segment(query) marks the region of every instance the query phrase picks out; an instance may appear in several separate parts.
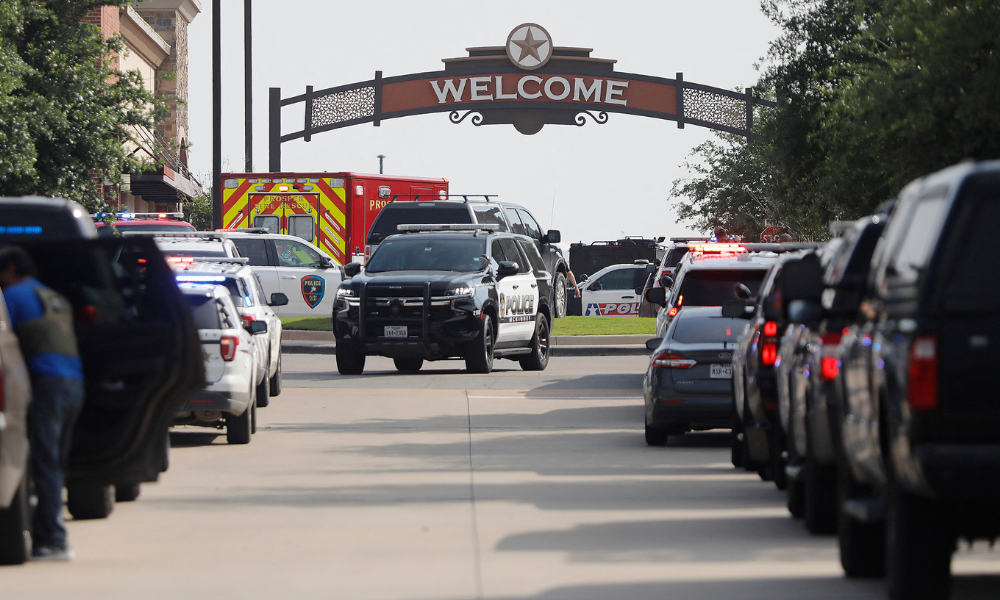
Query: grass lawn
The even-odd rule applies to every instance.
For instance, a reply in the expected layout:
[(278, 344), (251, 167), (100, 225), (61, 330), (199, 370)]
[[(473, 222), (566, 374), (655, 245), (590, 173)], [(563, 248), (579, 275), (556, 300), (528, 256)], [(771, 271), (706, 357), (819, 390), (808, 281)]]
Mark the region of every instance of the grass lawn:
[[(606, 317), (587, 317), (569, 316), (555, 321), (555, 325), (552, 334), (559, 336), (598, 335), (646, 334), (651, 335), (655, 334), (656, 318)], [(282, 319), (283, 329), (292, 330), (332, 331), (331, 317), (311, 317), (309, 318), (294, 318)]]

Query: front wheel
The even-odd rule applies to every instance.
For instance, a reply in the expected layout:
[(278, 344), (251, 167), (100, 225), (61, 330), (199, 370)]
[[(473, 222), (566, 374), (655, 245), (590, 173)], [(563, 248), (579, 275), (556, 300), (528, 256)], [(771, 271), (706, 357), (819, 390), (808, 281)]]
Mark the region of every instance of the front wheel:
[(93, 519), (107, 518), (113, 510), (115, 501), (115, 486), (110, 484), (98, 484), (90, 482), (78, 482), (67, 485), (67, 508), (73, 517), (78, 520)]
[(393, 358), (394, 364), (397, 370), (403, 372), (416, 372), (420, 370), (424, 361), (420, 358)]
[(540, 371), (545, 369), (549, 360), (550, 350), (550, 329), (545, 315), (539, 314), (536, 320), (536, 326), (534, 334), (531, 341), (531, 353), (518, 360), (523, 370), (530, 371)]
[(362, 348), (349, 337), (345, 337), (337, 340), (336, 345), (336, 359), (338, 372), (343, 375), (357, 375), (362, 374), (365, 366), (366, 356)]
[(566, 275), (561, 272), (557, 272), (553, 285), (555, 314), (553, 318), (561, 318), (566, 316), (568, 303), (567, 282)]
[(902, 492), (890, 484), (887, 525), (886, 573), (890, 600), (905, 600), (916, 598), (931, 600), (945, 600), (949, 597), (951, 580), (950, 567), (955, 538), (947, 526), (947, 508), (936, 504), (931, 500)]
[(468, 344), (465, 360), (467, 371), (474, 373), (487, 374), (492, 372), (494, 356), (494, 331), (492, 317), (488, 314), (483, 313), (482, 324), (479, 335)]
[(139, 496), (141, 491), (141, 487), (140, 483), (136, 482), (135, 483), (123, 484), (117, 484), (115, 487), (115, 498), (116, 502), (128, 502), (135, 501)]

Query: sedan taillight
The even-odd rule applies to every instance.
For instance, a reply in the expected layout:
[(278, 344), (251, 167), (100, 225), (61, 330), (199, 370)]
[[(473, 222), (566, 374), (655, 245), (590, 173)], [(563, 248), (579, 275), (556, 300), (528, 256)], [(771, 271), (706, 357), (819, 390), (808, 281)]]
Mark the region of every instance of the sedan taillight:
[(685, 369), (693, 367), (697, 361), (669, 353), (660, 353), (652, 358), (650, 366), (662, 368)]
[(910, 354), (908, 389), (908, 403), (913, 410), (932, 410), (938, 408), (938, 369), (936, 352), (937, 348), (936, 336), (916, 336), (911, 347)]
[(226, 336), (221, 338), (220, 345), (221, 355), (225, 361), (232, 361), (235, 357), (235, 353), (239, 343), (239, 337)]

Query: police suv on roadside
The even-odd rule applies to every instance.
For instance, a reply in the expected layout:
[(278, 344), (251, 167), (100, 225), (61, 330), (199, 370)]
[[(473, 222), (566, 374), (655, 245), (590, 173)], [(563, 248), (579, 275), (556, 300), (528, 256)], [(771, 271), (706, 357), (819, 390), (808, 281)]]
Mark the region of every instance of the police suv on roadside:
[(403, 233), (385, 238), (363, 268), (358, 262), (344, 266), (349, 279), (339, 287), (333, 310), (333, 328), (337, 339), (336, 354), (338, 369), (341, 374), (361, 374), (368, 354), (392, 357), (399, 371), (418, 371), (425, 360), (464, 358), (469, 372), (490, 373), (495, 357), (518, 360), (524, 370), (541, 370), (547, 367), (552, 316), (550, 277), (531, 237), (501, 232), (492, 224), (446, 224), (416, 225), (400, 224), (397, 230)]

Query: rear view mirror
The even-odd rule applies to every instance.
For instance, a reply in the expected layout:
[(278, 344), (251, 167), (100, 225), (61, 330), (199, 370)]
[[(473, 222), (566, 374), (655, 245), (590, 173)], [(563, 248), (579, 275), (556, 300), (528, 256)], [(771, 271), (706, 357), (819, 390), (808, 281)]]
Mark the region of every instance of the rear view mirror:
[(254, 335), (264, 334), (268, 331), (267, 327), (267, 323), (264, 321), (255, 321), (250, 321), (247, 327), (247, 331)]
[(660, 279), (659, 282), (662, 287), (668, 289), (672, 288), (674, 281), (672, 277), (667, 274), (663, 274)]
[(821, 304), (818, 301), (797, 299), (790, 302), (788, 306), (788, 316), (790, 321), (798, 323), (805, 323), (820, 320), (824, 315), (824, 311)]
[(734, 286), (734, 293), (736, 297), (742, 300), (747, 300), (753, 297), (753, 292), (745, 285), (741, 283), (736, 283)]
[(653, 338), (646, 341), (645, 345), (647, 350), (653, 351), (657, 349), (662, 341), (663, 338)]
[(346, 277), (352, 277), (360, 273), (361, 269), (361, 264), (356, 262), (352, 262), (344, 266), (344, 272)]
[(723, 303), (722, 308), (722, 316), (729, 318), (749, 318), (753, 313), (747, 310), (748, 307), (744, 300), (730, 300)]
[(552, 244), (561, 243), (561, 234), (559, 230), (550, 230), (546, 234), (544, 241), (545, 243)]
[(666, 306), (666, 288), (661, 287), (659, 288), (651, 288), (645, 291), (644, 296), (648, 302), (662, 306)]
[(655, 274), (658, 268), (658, 265), (654, 263), (651, 263), (647, 265), (645, 271), (647, 275), (651, 274)]
[(287, 305), (289, 300), (286, 294), (279, 292), (275, 293), (272, 293), (270, 301), (269, 306), (283, 306)]

